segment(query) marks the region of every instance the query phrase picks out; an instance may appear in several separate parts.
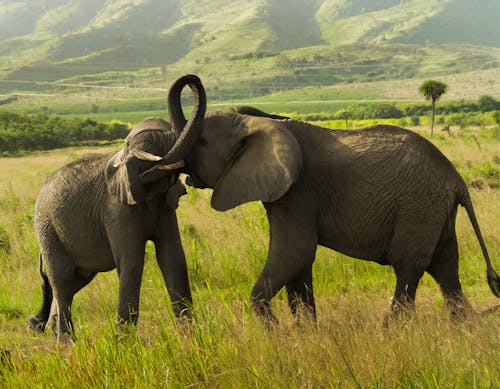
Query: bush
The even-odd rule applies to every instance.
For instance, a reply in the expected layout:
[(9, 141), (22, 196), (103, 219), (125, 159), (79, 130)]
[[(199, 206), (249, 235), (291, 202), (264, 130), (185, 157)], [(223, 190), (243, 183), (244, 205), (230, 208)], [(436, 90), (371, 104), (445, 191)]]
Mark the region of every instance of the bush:
[(415, 116), (411, 116), (410, 119), (411, 125), (416, 126), (420, 125), (420, 116), (419, 116), (413, 115)]
[(4, 111), (0, 111), (0, 153), (4, 155), (10, 152), (18, 152), (22, 150), (32, 151), (33, 150), (46, 150), (74, 145), (82, 142), (97, 141), (111, 141), (124, 138), (127, 136), (129, 129), (128, 125), (116, 121), (109, 123), (99, 123), (93, 120), (76, 118), (64, 119), (60, 117), (51, 117), (42, 113), (38, 113), (33, 115), (13, 113)]
[(500, 126), (500, 110), (497, 110), (492, 113), (492, 115), (493, 119), (497, 125), (498, 126)]
[(487, 112), (496, 110), (500, 110), (500, 102), (490, 96), (484, 95), (479, 98), (478, 104), (480, 112)]
[(363, 103), (359, 104), (351, 104), (345, 109), (338, 111), (335, 116), (335, 119), (344, 119), (347, 117), (351, 120), (360, 120), (374, 118), (386, 119), (391, 118), (401, 118), (404, 116), (402, 111), (397, 107), (395, 103)]
[(4, 227), (0, 225), (0, 251), (4, 251), (6, 254), (10, 254), (11, 245), (10, 244), (10, 240), (7, 232)]

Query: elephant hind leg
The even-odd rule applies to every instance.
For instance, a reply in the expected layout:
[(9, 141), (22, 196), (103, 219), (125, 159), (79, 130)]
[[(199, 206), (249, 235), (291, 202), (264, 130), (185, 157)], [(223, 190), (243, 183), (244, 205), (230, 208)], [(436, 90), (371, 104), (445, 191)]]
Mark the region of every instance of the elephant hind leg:
[(311, 318), (316, 321), (316, 310), (313, 291), (312, 278), (312, 268), (310, 267), (304, 271), (292, 281), (286, 284), (286, 288), (288, 297), (288, 303), (292, 313), (298, 321), (302, 317)]
[(403, 213), (401, 218), (395, 228), (390, 249), (387, 256), (388, 261), (394, 269), (396, 276), (396, 287), (391, 305), (393, 316), (404, 316), (412, 313), (415, 307), (415, 297), (420, 280), (429, 266), (431, 262), (442, 233), (442, 224), (428, 220), (412, 208)]
[(40, 253), (39, 260), (39, 269), (40, 275), (42, 279), (42, 297), (43, 295), (42, 305), (39, 310), (36, 314), (28, 318), (28, 329), (43, 333), (45, 331), (46, 325), (50, 315), (50, 311), (53, 298), (52, 288), (46, 273), (43, 270), (43, 259)]
[(51, 282), (53, 286), (54, 296), (49, 319), (52, 323), (52, 330), (59, 341), (74, 340), (74, 329), (71, 312), (71, 307), (74, 295), (91, 281), (95, 277), (96, 273), (83, 271), (73, 268), (71, 272), (65, 273), (64, 272), (51, 274)]
[(395, 237), (388, 258), (388, 262), (393, 266), (397, 279), (396, 286), (391, 306), (393, 316), (398, 317), (403, 317), (413, 312), (415, 305), (415, 300), (416, 292), (420, 280), (431, 261), (438, 237), (434, 241), (432, 232), (424, 235), (419, 231), (407, 225), (399, 229), (402, 233)]
[(393, 316), (398, 317), (403, 317), (410, 313), (414, 310), (416, 291), (420, 280), (424, 272), (424, 269), (418, 266), (414, 266), (410, 263), (404, 263), (394, 267), (397, 279), (396, 286), (391, 306)]
[(463, 293), (459, 278), (458, 267), (459, 257), (457, 239), (454, 229), (436, 252), (427, 271), (436, 281), (439, 285), (444, 298), (446, 307), (449, 309), (451, 316), (455, 318), (464, 317), (473, 310)]
[(96, 273), (92, 272), (83, 272), (80, 270), (76, 269), (73, 273), (72, 277), (66, 277), (55, 276), (53, 281), (54, 283), (54, 299), (51, 311), (52, 330), (59, 341), (65, 341), (69, 339), (74, 340), (74, 329), (71, 312), (71, 307), (74, 295), (91, 281), (95, 277)]

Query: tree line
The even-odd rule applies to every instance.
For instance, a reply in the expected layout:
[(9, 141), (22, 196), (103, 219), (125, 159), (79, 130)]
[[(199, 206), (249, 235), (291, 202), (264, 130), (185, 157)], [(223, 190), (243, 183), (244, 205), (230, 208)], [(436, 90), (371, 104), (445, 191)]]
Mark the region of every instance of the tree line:
[[(96, 141), (111, 141), (126, 138), (130, 128), (127, 124), (115, 121), (107, 123), (98, 122), (88, 118), (50, 116), (44, 113), (29, 114), (25, 113), (18, 113), (0, 110), (0, 154), (6, 155), (22, 151), (45, 150), (83, 144)], [(431, 111), (429, 104), (419, 103), (354, 103), (334, 113), (315, 113), (299, 115), (301, 120), (329, 120), (336, 119), (351, 120), (412, 118), (412, 125), (419, 125), (419, 117), (429, 115)], [(461, 115), (473, 113), (481, 113), (494, 111), (494, 118), (496, 122), (500, 111), (500, 101), (490, 96), (483, 96), (475, 101), (460, 100), (451, 102), (443, 102), (436, 107), (436, 115)]]
[(4, 154), (13, 153), (21, 151), (46, 150), (88, 143), (92, 141), (110, 141), (125, 138), (129, 131), (129, 125), (120, 122), (100, 123), (87, 118), (63, 118), (59, 116), (51, 116), (41, 113), (34, 114), (16, 113), (0, 110), (0, 153)]
[[(413, 117), (430, 116), (432, 108), (429, 104), (423, 103), (396, 103), (386, 102), (372, 103), (368, 102), (366, 103), (354, 103), (347, 106), (346, 108), (339, 110), (333, 114), (323, 113), (315, 113), (303, 115), (303, 120), (317, 120), (346, 119), (353, 120), (376, 119), (396, 119), (406, 117)], [(449, 102), (443, 102), (435, 108), (435, 113), (439, 115), (448, 115), (458, 113), (482, 113), (500, 110), (500, 101), (490, 96), (482, 96), (476, 101), (460, 100)]]

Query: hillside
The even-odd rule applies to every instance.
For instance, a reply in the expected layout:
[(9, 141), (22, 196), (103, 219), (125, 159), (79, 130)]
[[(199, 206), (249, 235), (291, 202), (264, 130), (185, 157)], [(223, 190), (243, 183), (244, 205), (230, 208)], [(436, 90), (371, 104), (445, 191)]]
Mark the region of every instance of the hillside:
[(500, 24), (497, 20), (500, 10), (500, 2), (493, 0), (382, 0), (375, 2), (368, 0), (260, 0), (251, 2), (239, 0), (113, 0), (104, 2), (96, 0), (49, 0), (41, 2), (7, 0), (0, 3), (0, 94), (78, 92), (74, 84), (138, 87), (167, 87), (172, 79), (183, 73), (194, 72), (201, 75), (212, 94), (221, 100), (262, 95), (288, 89), (319, 85), (329, 85), (459, 74), (498, 68), (500, 64)]

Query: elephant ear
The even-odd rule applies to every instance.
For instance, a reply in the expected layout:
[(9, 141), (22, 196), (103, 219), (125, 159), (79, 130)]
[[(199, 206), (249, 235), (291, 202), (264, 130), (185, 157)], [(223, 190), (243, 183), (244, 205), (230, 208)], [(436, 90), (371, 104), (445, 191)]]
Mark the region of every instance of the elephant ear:
[(116, 197), (124, 204), (132, 205), (141, 202), (145, 199), (145, 189), (139, 175), (139, 162), (136, 156), (125, 154), (123, 149), (108, 160), (108, 162), (105, 170), (105, 178), (108, 191), (110, 194)]
[[(243, 138), (240, 150), (236, 154), (226, 171), (218, 181), (215, 186), (211, 201), (212, 207), (217, 210), (224, 211), (235, 207), (246, 202), (255, 201), (272, 202), (283, 196), (297, 179), (299, 175), (302, 163), (302, 155), (300, 147), (296, 139), (284, 125), (266, 123), (259, 128), (250, 122), (247, 135)], [(262, 125), (262, 119), (255, 119), (260, 120)]]

